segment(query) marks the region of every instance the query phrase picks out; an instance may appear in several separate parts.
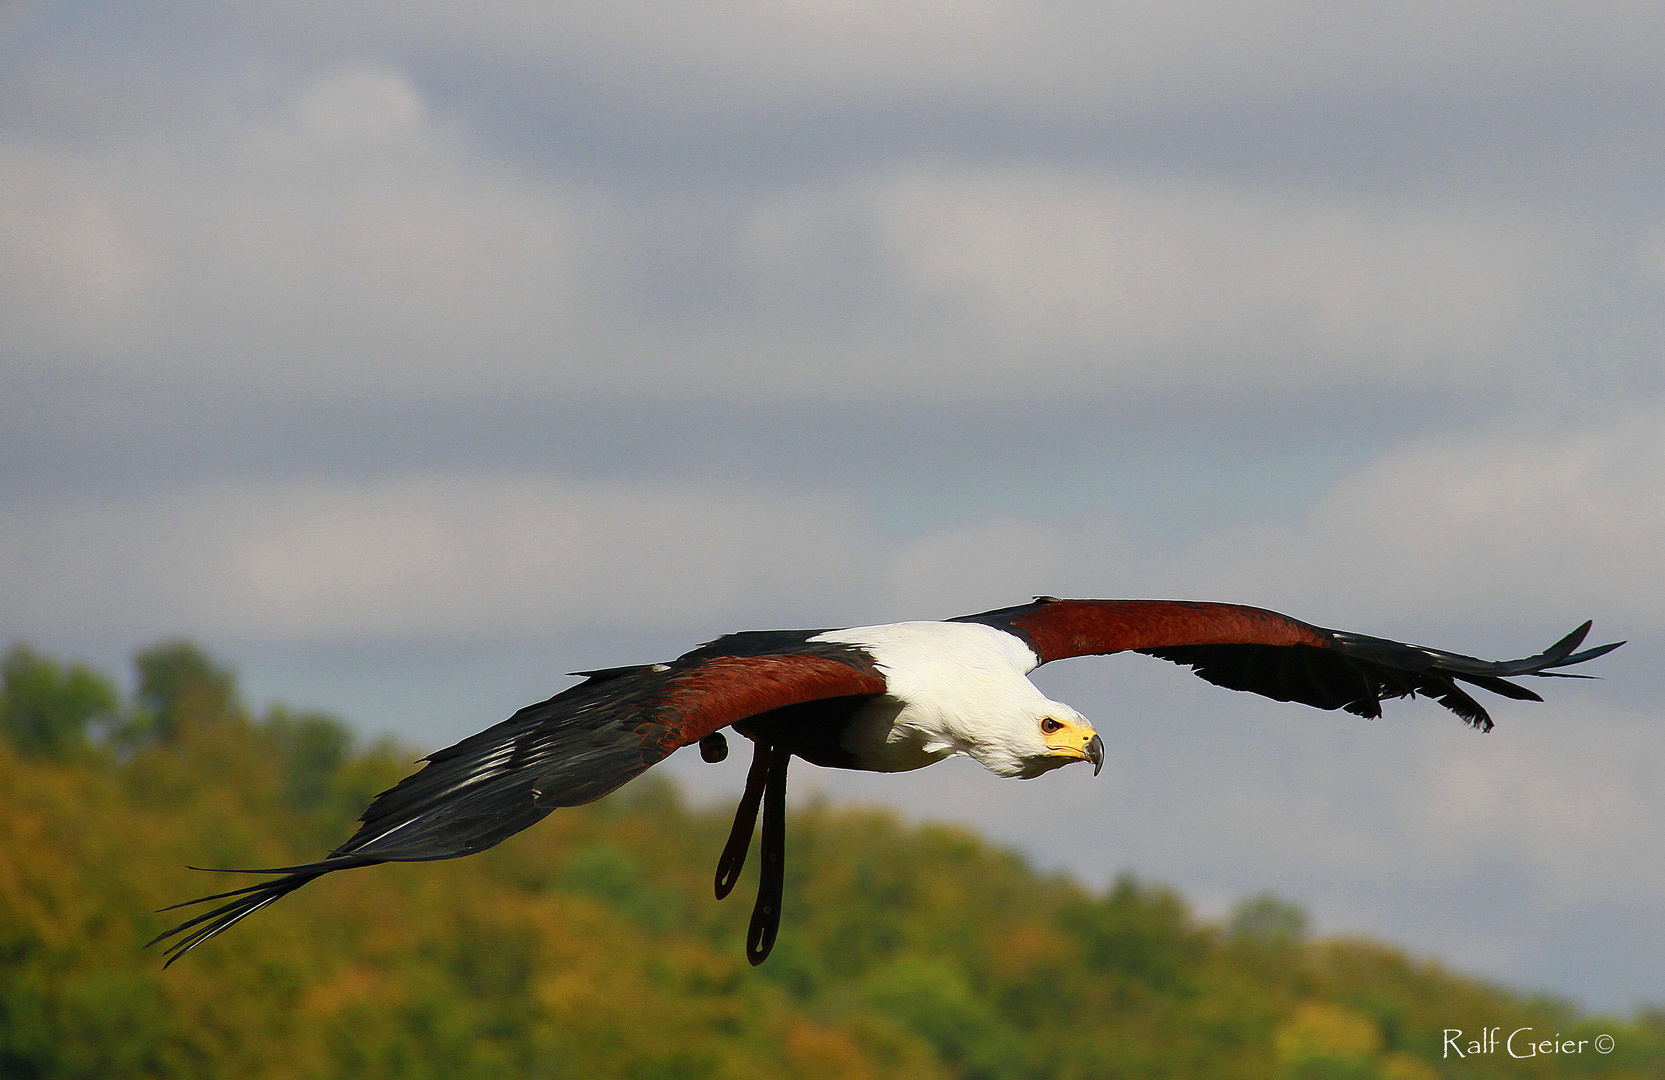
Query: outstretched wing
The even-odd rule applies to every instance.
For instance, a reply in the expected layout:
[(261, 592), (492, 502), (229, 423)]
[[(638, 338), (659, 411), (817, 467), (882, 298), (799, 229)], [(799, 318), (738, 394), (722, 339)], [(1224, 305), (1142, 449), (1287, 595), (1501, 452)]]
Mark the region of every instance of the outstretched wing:
[(884, 677), (852, 652), (849, 656), (804, 653), (758, 656), (690, 655), (672, 664), (589, 673), (590, 679), (428, 758), (426, 767), (378, 797), (365, 812), (361, 829), (334, 853), (384, 861), (415, 861), (456, 857), (484, 850), (537, 821), (555, 808), (586, 803), (606, 795), (678, 749), (739, 720), (788, 705), (826, 697), (884, 693)]
[(1494, 726), (1484, 708), (1457, 683), (1464, 682), (1513, 699), (1542, 700), (1533, 692), (1506, 679), (1526, 675), (1580, 677), (1553, 670), (1585, 662), (1617, 648), (1621, 642), (1575, 652), (1591, 626), (1588, 622), (1536, 657), (1499, 662), (1315, 626), (1269, 610), (1223, 603), (1137, 600), (1062, 600), (1043, 596), (1031, 604), (964, 617), (958, 621), (978, 622), (1004, 629), (1026, 641), (1042, 663), (1074, 656), (1132, 650), (1191, 666), (1199, 676), (1218, 685), (1331, 710), (1339, 708), (1366, 717), (1381, 716), (1380, 702), (1391, 697), (1427, 695), (1482, 731)]
[(535, 823), (556, 808), (590, 802), (616, 789), (677, 749), (735, 722), (778, 708), (823, 698), (883, 694), (886, 682), (863, 652), (838, 645), (799, 645), (796, 650), (756, 656), (758, 645), (749, 639), (738, 655), (722, 652), (723, 640), (694, 651), (672, 663), (586, 672), (587, 680), (427, 758), (425, 767), (377, 797), (363, 815), (361, 828), (327, 857), (316, 862), (253, 872), (285, 875), (256, 885), (195, 900), (174, 907), (230, 898), (229, 902), (162, 934), (150, 945), (190, 930), (170, 947), (168, 963), (249, 915), (324, 873), (383, 862), (449, 859), (482, 851)]

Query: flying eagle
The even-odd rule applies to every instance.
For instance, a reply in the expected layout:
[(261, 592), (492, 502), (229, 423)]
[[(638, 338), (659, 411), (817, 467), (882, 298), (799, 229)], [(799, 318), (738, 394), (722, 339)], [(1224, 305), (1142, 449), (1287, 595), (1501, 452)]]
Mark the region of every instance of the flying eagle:
[(732, 727), (754, 743), (754, 758), (714, 883), (720, 900), (736, 885), (762, 809), (761, 872), (747, 943), (750, 963), (761, 964), (775, 941), (783, 898), (785, 781), (792, 756), (828, 767), (902, 773), (963, 753), (1002, 777), (1032, 778), (1077, 760), (1102, 768), (1105, 745), (1081, 713), (1042, 694), (1026, 677), (1036, 666), (1064, 658), (1131, 650), (1188, 666), (1215, 685), (1374, 719), (1384, 699), (1424, 694), (1484, 732), (1493, 722), (1460, 682), (1517, 700), (1543, 700), (1507, 677), (1568, 675), (1555, 670), (1603, 656), (1623, 642), (1575, 652), (1590, 628), (1588, 621), (1538, 656), (1498, 662), (1311, 625), (1269, 610), (1221, 603), (1037, 598), (1034, 603), (951, 619), (824, 630), (741, 632), (718, 638), (669, 662), (577, 672), (584, 681), (428, 758), (423, 768), (373, 800), (355, 834), (319, 862), (247, 872), (278, 874), (278, 878), (166, 908), (229, 900), (152, 940), (181, 936), (167, 950), (168, 964), (261, 908), (326, 873), (387, 862), (450, 859), (486, 850), (561, 807), (588, 803), (617, 789), (677, 749), (696, 742), (708, 762), (727, 756), (723, 728)]

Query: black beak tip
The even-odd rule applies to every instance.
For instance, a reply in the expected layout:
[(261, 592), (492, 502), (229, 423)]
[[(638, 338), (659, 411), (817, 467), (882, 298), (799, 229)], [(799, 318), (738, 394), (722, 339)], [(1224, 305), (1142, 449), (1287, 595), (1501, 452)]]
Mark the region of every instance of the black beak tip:
[(1094, 775), (1098, 776), (1102, 769), (1104, 758), (1104, 745), (1100, 736), (1095, 733), (1085, 747), (1088, 759), (1094, 765)]

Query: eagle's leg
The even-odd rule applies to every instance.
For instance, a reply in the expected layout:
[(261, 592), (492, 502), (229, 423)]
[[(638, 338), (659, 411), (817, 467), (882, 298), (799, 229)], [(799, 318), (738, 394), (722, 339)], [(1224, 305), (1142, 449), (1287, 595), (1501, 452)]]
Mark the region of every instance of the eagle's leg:
[(769, 749), (767, 778), (764, 789), (759, 890), (748, 933), (747, 958), (753, 966), (761, 964), (771, 951), (779, 928), (784, 881), (785, 815), (786, 777), (791, 751), (777, 744)]
[(730, 836), (718, 863), (715, 880), (715, 893), (718, 900), (723, 899), (730, 893), (737, 882), (746, 859), (769, 771), (770, 747), (762, 741), (755, 741), (753, 762), (750, 767), (743, 795), (737, 807)]

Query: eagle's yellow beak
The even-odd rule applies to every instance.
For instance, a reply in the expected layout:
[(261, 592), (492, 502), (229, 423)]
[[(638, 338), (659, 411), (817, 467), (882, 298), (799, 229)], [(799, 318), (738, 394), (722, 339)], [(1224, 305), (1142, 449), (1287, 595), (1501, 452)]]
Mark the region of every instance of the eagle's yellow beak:
[(1104, 754), (1104, 745), (1100, 736), (1088, 726), (1058, 720), (1052, 720), (1042, 728), (1055, 726), (1044, 734), (1046, 744), (1056, 756), (1088, 761), (1093, 764), (1095, 777), (1102, 769)]

